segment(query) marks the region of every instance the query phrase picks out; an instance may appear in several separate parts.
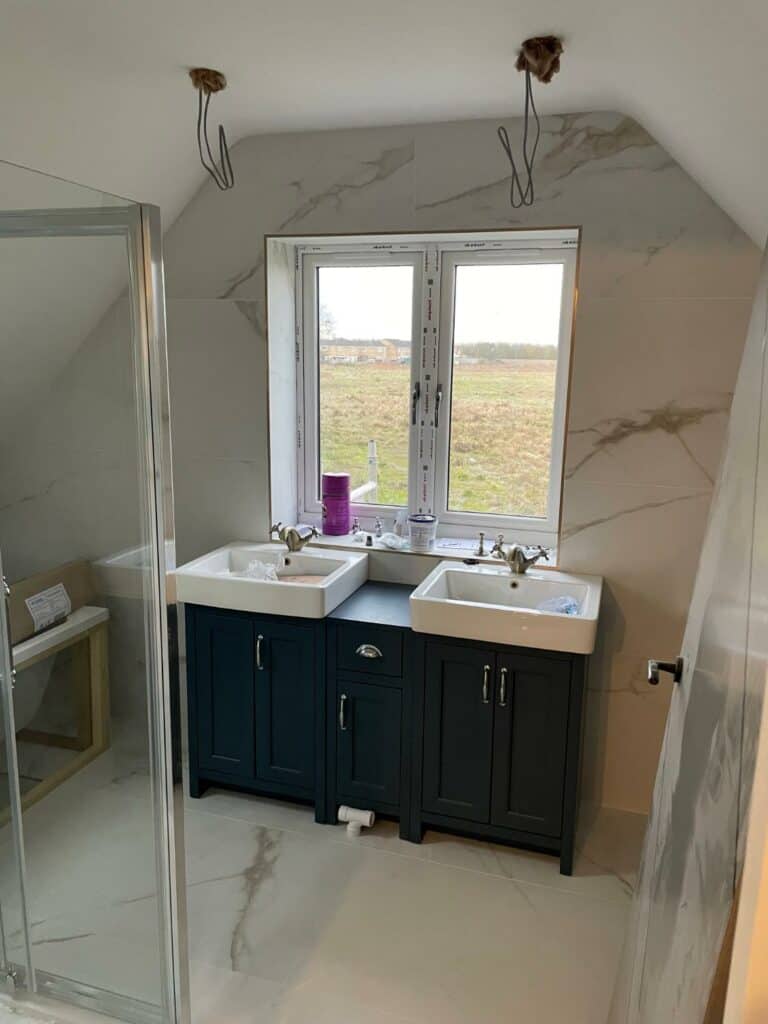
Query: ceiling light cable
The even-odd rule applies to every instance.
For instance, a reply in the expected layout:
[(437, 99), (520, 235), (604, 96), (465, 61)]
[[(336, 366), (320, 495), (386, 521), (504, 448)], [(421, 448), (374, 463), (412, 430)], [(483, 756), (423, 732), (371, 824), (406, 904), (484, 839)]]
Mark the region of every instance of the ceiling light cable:
[[(560, 70), (560, 56), (563, 51), (562, 41), (556, 36), (531, 37), (523, 43), (516, 62), (516, 69), (525, 73), (525, 93), (523, 123), (522, 156), (527, 181), (523, 185), (523, 178), (515, 161), (508, 132), (503, 125), (498, 127), (497, 134), (511, 167), (510, 191), (510, 204), (515, 210), (525, 206), (532, 206), (535, 200), (534, 165), (541, 132), (540, 121), (533, 98), (532, 75), (545, 84)], [(535, 136), (529, 149), (530, 123), (531, 113), (535, 122)]]
[[(525, 70), (525, 97), (522, 151), (527, 180), (524, 188), (513, 154), (508, 132), (504, 126), (499, 126), (497, 133), (511, 166), (510, 191), (510, 204), (515, 209), (533, 205), (535, 198), (533, 171), (535, 158), (541, 132), (540, 127), (540, 120), (533, 101), (530, 70)], [(528, 155), (529, 133), (529, 116), (532, 111), (535, 121), (536, 133), (530, 155)]]
[(226, 86), (226, 78), (221, 72), (206, 68), (193, 68), (188, 73), (198, 93), (197, 144), (201, 163), (221, 191), (232, 189), (235, 182), (225, 131), (222, 125), (218, 126), (219, 164), (218, 166), (212, 152), (208, 131), (208, 117), (210, 100), (212, 93), (222, 91)]

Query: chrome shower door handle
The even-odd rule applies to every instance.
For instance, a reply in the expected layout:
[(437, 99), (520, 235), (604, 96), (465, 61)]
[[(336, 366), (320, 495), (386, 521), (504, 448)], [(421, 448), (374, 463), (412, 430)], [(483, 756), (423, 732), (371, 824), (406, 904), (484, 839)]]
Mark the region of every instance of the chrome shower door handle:
[(0, 613), (4, 615), (8, 657), (9, 675), (9, 686), (11, 691), (15, 690), (16, 672), (14, 667), (13, 646), (10, 631), (10, 603), (11, 591), (6, 576), (3, 574), (0, 578), (2, 581), (2, 589), (0, 593), (0, 600), (4, 606)]
[(482, 697), (482, 704), (490, 704), (490, 680), (491, 666), (486, 664), (483, 668)]
[(263, 671), (264, 667), (262, 657), (262, 647), (264, 638), (263, 635), (259, 634), (256, 639), (256, 667), (258, 671)]
[(349, 696), (345, 693), (341, 693), (339, 701), (339, 725), (340, 731), (347, 731), (348, 729), (346, 718), (346, 704)]

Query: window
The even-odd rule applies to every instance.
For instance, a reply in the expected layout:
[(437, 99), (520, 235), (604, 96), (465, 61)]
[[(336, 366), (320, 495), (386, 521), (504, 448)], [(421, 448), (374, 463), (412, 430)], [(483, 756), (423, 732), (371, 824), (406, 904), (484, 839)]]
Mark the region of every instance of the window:
[(352, 239), (348, 242), (312, 240), (297, 246), (297, 300), (299, 379), (299, 514), (310, 521), (320, 517), (320, 480), (324, 471), (349, 471), (354, 511), (367, 526), (378, 515), (386, 520), (402, 509), (437, 513), (442, 535), (504, 532), (525, 542), (555, 544), (558, 529), (578, 233), (569, 230), (490, 233), (479, 235)]

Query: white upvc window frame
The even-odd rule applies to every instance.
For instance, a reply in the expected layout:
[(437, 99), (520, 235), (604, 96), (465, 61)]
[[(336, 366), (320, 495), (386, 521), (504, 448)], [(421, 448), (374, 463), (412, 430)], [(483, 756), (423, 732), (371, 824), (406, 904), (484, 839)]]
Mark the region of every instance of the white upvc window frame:
[[(297, 261), (297, 357), (299, 364), (297, 379), (300, 390), (296, 407), (300, 410), (298, 485), (299, 511), (302, 521), (320, 525), (322, 514), (320, 497), (319, 422), (319, 351), (317, 270), (321, 267), (346, 266), (396, 266), (411, 265), (413, 269), (413, 312), (410, 389), (411, 395), (419, 376), (422, 318), (423, 251), (412, 245), (395, 246), (365, 244), (356, 246), (331, 244), (300, 251)], [(358, 517), (364, 526), (372, 528), (376, 517), (392, 519), (405, 507), (383, 504), (351, 503), (352, 514)], [(417, 442), (417, 429), (410, 423), (408, 430), (408, 495), (412, 493), (415, 479), (414, 446)]]
[[(557, 546), (561, 499), (579, 232), (576, 228), (492, 232), (356, 237), (345, 239), (307, 239), (296, 243), (296, 321), (298, 476), (298, 515), (302, 522), (321, 524), (319, 449), (319, 370), (317, 268), (323, 266), (414, 265), (414, 292), (410, 389), (418, 393), (416, 422), (409, 426), (408, 512), (434, 512), (440, 520), (440, 536), (469, 537), (482, 530), (489, 535), (504, 533), (508, 540)], [(563, 263), (563, 271), (548, 505), (546, 518), (453, 511), (447, 509), (447, 493), (452, 373), (455, 268), (461, 264), (508, 263)], [(404, 506), (352, 504), (352, 512), (366, 529), (371, 529), (377, 516), (390, 521)]]
[[(487, 532), (508, 533), (530, 543), (555, 544), (559, 532), (570, 369), (576, 265), (576, 250), (567, 248), (538, 249), (506, 247), (495, 251), (474, 248), (470, 251), (445, 250), (442, 254), (439, 347), (438, 359), (439, 381), (442, 397), (436, 437), (434, 499), (434, 510), (443, 526), (465, 527), (469, 524), (482, 522)], [(547, 510), (545, 516), (499, 515), (481, 511), (451, 510), (448, 506), (448, 487), (450, 468), (450, 439), (452, 416), (456, 273), (456, 267), (478, 265), (510, 265), (561, 264), (563, 269), (554, 401)], [(514, 472), (514, 465), (509, 465), (510, 473)]]

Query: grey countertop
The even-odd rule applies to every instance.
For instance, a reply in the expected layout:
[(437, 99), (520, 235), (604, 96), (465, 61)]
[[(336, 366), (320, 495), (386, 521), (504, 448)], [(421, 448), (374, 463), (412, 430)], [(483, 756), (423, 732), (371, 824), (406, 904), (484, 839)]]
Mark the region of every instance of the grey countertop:
[(411, 620), (409, 598), (414, 588), (408, 585), (368, 581), (330, 614), (328, 618), (333, 619), (410, 628)]

